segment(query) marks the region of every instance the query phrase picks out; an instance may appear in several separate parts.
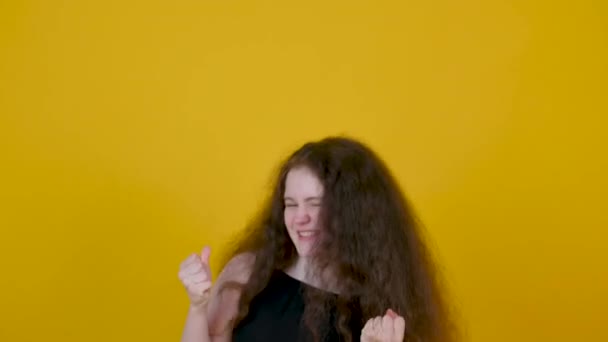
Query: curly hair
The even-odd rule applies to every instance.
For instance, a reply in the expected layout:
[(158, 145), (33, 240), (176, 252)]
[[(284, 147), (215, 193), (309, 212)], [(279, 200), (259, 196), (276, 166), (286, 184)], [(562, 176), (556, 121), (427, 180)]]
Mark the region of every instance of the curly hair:
[(306, 143), (283, 162), (274, 181), (272, 192), (262, 209), (241, 235), (225, 260), (241, 253), (254, 253), (255, 260), (249, 282), (242, 285), (239, 312), (233, 324), (237, 324), (248, 315), (248, 303), (264, 289), (274, 271), (286, 269), (297, 259), (297, 252), (288, 234), (284, 221), (284, 198), (286, 176), (291, 169), (305, 166), (318, 177), (324, 188), (320, 218), (322, 234), (313, 262), (321, 270), (329, 270), (335, 282), (339, 296), (330, 296), (324, 291), (307, 290), (305, 294), (305, 308), (303, 319), (317, 341), (322, 341), (328, 329), (326, 322), (331, 308), (335, 310), (334, 325), (342, 340), (350, 341), (361, 332), (352, 330), (349, 324), (354, 318), (362, 327), (366, 319), (383, 315), (389, 307), (405, 318), (406, 324), (405, 341), (454, 341), (453, 329), (437, 270), (423, 237), (421, 226), (396, 181), (384, 162), (367, 146), (360, 141), (344, 137), (329, 137), (318, 141)]

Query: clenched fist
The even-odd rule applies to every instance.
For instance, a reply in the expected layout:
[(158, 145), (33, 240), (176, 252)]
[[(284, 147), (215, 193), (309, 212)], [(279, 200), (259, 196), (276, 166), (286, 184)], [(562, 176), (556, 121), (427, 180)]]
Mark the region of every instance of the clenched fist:
[(206, 306), (210, 296), (212, 282), (209, 261), (210, 251), (209, 247), (205, 247), (200, 254), (193, 254), (181, 263), (178, 276), (187, 291), (192, 308), (203, 308)]
[(361, 342), (403, 342), (405, 330), (405, 322), (403, 318), (391, 310), (389, 309), (383, 317), (378, 316), (367, 321), (361, 333)]

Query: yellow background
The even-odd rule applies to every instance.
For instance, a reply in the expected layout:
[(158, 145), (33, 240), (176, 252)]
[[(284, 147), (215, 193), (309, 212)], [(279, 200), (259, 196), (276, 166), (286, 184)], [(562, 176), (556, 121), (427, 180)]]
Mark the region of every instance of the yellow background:
[(605, 137), (608, 108), (608, 12), (604, 1), (300, 1), (2, 1), (0, 5), (0, 341), (167, 341), (179, 339), (188, 303), (177, 278), (178, 264), (191, 253), (210, 243), (216, 256), (229, 235), (241, 228), (261, 202), (270, 174), (281, 157), (307, 140), (345, 133), (365, 140), (387, 160), (427, 226), (457, 306), (465, 341), (608, 341), (607, 214), (607, 145)]

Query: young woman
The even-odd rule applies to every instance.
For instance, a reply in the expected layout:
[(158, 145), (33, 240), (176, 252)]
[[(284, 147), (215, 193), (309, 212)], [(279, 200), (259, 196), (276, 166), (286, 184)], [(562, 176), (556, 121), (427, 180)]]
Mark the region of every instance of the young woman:
[(213, 286), (208, 262), (210, 249), (205, 247), (201, 254), (194, 254), (181, 264), (179, 276), (189, 295), (191, 303), (181, 342), (276, 341), (355, 341), (372, 342), (431, 341), (453, 341), (446, 306), (436, 279), (436, 272), (414, 216), (391, 173), (379, 157), (363, 143), (344, 137), (330, 137), (319, 141), (307, 143), (292, 154), (283, 164), (276, 179), (276, 185), (266, 205), (239, 241)]

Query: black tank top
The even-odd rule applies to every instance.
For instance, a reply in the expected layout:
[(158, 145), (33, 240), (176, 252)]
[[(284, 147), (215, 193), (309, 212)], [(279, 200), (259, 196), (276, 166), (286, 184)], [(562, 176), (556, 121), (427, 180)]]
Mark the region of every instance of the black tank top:
[[(275, 271), (266, 287), (251, 301), (248, 316), (237, 325), (233, 331), (233, 342), (314, 342), (312, 334), (302, 323), (302, 317), (305, 305), (303, 294), (303, 290), (310, 286), (288, 275), (282, 271)], [(333, 312), (328, 323), (329, 332), (323, 342), (337, 342), (341, 341), (333, 323)], [(353, 342), (359, 342), (361, 329), (359, 322), (353, 319), (352, 330)]]

